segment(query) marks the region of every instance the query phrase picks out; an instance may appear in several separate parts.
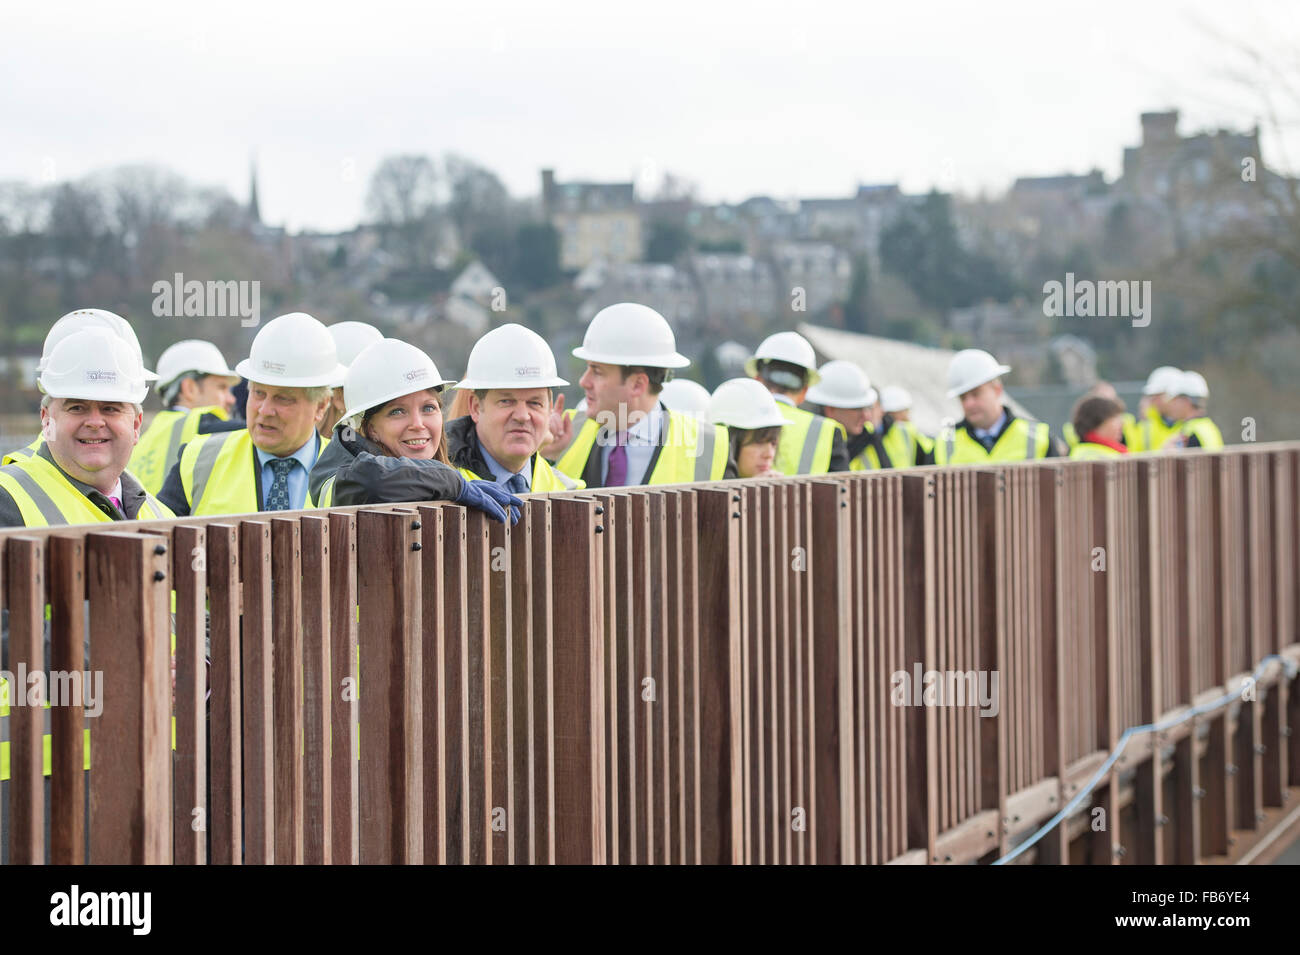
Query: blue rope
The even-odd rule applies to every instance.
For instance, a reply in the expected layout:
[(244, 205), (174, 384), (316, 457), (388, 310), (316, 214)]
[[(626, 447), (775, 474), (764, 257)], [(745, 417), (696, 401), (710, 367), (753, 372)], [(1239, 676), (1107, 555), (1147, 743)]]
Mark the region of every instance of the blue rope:
[[(1237, 691), (1226, 694), (1218, 699), (1193, 708), (1177, 718), (1161, 723), (1136, 726), (1125, 730), (1113, 751), (1083, 789), (1077, 794), (1055, 815), (1036, 832), (1007, 854), (995, 861), (992, 865), (1002, 865), (1011, 861), (1033, 846), (1071, 814), (1106, 775), (1122, 753), (1130, 739), (1141, 733), (1160, 732), (1173, 728), (1195, 717), (1220, 708), (1240, 697), (1241, 687)], [(1281, 663), (1288, 679), (1295, 678), (1297, 667), (1291, 661), (1271, 653), (1261, 660), (1251, 677), (1252, 683), (1257, 683), (1269, 661), (1277, 660)]]

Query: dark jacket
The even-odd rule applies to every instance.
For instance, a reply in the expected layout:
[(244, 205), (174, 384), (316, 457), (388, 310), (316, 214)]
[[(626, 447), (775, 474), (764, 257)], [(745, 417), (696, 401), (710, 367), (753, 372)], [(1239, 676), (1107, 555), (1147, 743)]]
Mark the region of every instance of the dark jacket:
[[(1047, 452), (1043, 457), (1064, 457), (1068, 453), (1065, 449), (1064, 442), (1049, 431)], [(1018, 418), (1009, 407), (1004, 406), (1006, 417), (1005, 423), (991, 444), (995, 444), (1009, 426)], [(978, 443), (982, 443), (975, 437), (974, 428), (969, 421), (964, 418), (955, 425), (956, 430), (966, 430), (970, 437)], [(936, 439), (936, 443), (942, 439), (942, 434)], [(1035, 419), (1025, 419), (1032, 422)], [(989, 446), (985, 446), (987, 451)]]
[(332, 474), (335, 478), (332, 504), (338, 506), (385, 503), (437, 501), (453, 501), (460, 497), (466, 481), (455, 469), (439, 461), (387, 456), (378, 445), (340, 424), (308, 476), (309, 490), (314, 500), (319, 500), (321, 487)]
[[(145, 490), (127, 471), (121, 474), (123, 511), (118, 511), (103, 493), (71, 477), (54, 461), (47, 443), (43, 443), (36, 453), (50, 463), (84, 496), (113, 520), (135, 519), (147, 497)], [(0, 489), (0, 527), (20, 527), (25, 525), (17, 504), (6, 490)]]
[[(844, 444), (849, 461), (851, 462), (860, 456), (869, 446), (874, 448), (882, 469), (895, 467), (883, 445), (884, 431), (878, 432), (865, 428), (860, 434), (849, 437)], [(831, 460), (834, 464), (834, 452)], [(840, 437), (837, 429), (837, 438)], [(847, 470), (842, 468), (838, 470)]]
[(485, 479), (493, 480), (494, 476), (486, 460), (477, 434), (475, 422), (471, 416), (466, 415), (449, 421), (444, 428), (444, 437), (451, 462), (457, 468), (464, 468)]

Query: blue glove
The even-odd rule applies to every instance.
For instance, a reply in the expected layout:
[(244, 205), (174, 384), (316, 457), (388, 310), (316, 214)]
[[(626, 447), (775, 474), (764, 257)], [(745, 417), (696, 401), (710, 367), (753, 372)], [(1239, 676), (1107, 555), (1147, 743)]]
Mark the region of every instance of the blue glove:
[(504, 523), (506, 519), (506, 508), (510, 508), (510, 521), (512, 525), (518, 522), (524, 502), (507, 491), (494, 481), (484, 480), (466, 480), (460, 496), (456, 498), (456, 503), (481, 510), (492, 519)]

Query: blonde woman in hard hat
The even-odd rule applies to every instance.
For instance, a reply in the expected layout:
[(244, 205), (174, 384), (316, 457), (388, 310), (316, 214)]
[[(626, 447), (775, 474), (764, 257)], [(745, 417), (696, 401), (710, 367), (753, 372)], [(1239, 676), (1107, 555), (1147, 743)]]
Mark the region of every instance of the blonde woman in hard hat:
[[(383, 339), (383, 333), (377, 328), (367, 323), (356, 321), (342, 321), (328, 326), (328, 330), (334, 340), (338, 362), (346, 370), (363, 350), (370, 345)], [(329, 438), (346, 409), (343, 393), (343, 381), (341, 377), (333, 387), (330, 402), (318, 427), (318, 432), (324, 437)]]
[(586, 485), (554, 469), (539, 452), (548, 435), (548, 423), (553, 406), (554, 388), (569, 384), (558, 376), (554, 355), (546, 341), (530, 329), (511, 323), (488, 332), (475, 345), (469, 357), (466, 378), (458, 383), (459, 396), (468, 399), (467, 413), (450, 421), (446, 429), (450, 461), (468, 479), (492, 479), (514, 494), (571, 490)]
[[(143, 368), (143, 357), (137, 336), (130, 324), (119, 315), (102, 309), (78, 309), (64, 315), (53, 324), (44, 341), (42, 353), (37, 365), (37, 386), (40, 387), (39, 377), (55, 348), (62, 340), (76, 332), (90, 328), (100, 328), (108, 331), (128, 345), (136, 356), (140, 356), (140, 363)], [(0, 464), (7, 465), (18, 459), (29, 457), (42, 445), (42, 439), (40, 436), (23, 448), (7, 452), (0, 460)], [(157, 375), (144, 368), (143, 375), (146, 383), (157, 381)]]
[(515, 522), (522, 502), (491, 482), (465, 477), (449, 464), (443, 436), (442, 391), (454, 382), (442, 378), (431, 358), (414, 346), (396, 339), (382, 339), (363, 350), (354, 360), (345, 378), (344, 391), (347, 407), (335, 431), (334, 439), (313, 469), (310, 479), (312, 490), (321, 506), (446, 500), (479, 509), (495, 520), (504, 521), (508, 507)]
[(727, 435), (731, 456), (737, 463), (737, 477), (743, 478), (783, 476), (776, 466), (781, 439), (789, 423), (778, 407), (777, 402), (763, 385), (754, 379), (739, 378), (723, 382), (712, 395), (708, 410), (709, 420)]
[(241, 378), (227, 367), (225, 359), (213, 343), (197, 340), (186, 340), (172, 345), (161, 354), (158, 363), (158, 390), (163, 406), (143, 434), (131, 458), (130, 470), (152, 494), (160, 492), (167, 474), (178, 461), (180, 449), (197, 435), (238, 430), (246, 426), (242, 418), (231, 416), (235, 399), (231, 389)]
[(182, 449), (178, 464), (170, 470), (158, 497), (179, 515), (214, 515), (311, 508), (316, 506), (308, 488), (308, 475), (328, 442), (315, 431), (330, 397), (332, 383), (342, 375), (333, 340), (324, 325), (306, 313), (296, 312), (276, 317), (261, 328), (254, 339), (249, 357), (238, 363), (236, 373), (249, 380), (246, 429), (198, 436)]
[(796, 332), (782, 332), (767, 337), (745, 365), (746, 374), (762, 383), (776, 399), (780, 412), (792, 426), (785, 436), (777, 466), (784, 474), (815, 475), (851, 469), (843, 431), (835, 421), (799, 408), (806, 399), (809, 389), (820, 381), (812, 345)]
[(958, 424), (946, 427), (935, 440), (935, 463), (941, 465), (987, 464), (991, 462), (1029, 460), (1060, 456), (1061, 448), (1051, 435), (1047, 424), (1017, 417), (1005, 404), (1001, 377), (1012, 369), (1000, 363), (987, 351), (968, 349), (957, 353), (949, 364), (947, 397), (960, 400), (964, 416)]
[(1169, 389), (1168, 411), (1179, 420), (1176, 436), (1165, 444), (1170, 446), (1219, 450), (1225, 446), (1220, 429), (1204, 412), (1209, 393), (1206, 379), (1196, 371), (1184, 371)]
[(146, 491), (125, 468), (139, 436), (143, 418), (141, 404), (149, 387), (138, 351), (106, 328), (86, 328), (64, 337), (47, 356), (39, 379), (44, 395), (41, 405), (42, 445), (32, 454), (0, 468), (0, 527), (30, 527), (172, 517), (172, 512)]

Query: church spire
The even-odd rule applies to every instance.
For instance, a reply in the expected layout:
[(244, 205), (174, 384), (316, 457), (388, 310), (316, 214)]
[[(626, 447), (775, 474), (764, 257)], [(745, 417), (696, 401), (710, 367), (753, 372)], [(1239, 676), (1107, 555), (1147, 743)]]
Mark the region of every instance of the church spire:
[(254, 225), (261, 225), (261, 221), (257, 187), (257, 173), (256, 162), (255, 158), (250, 163), (250, 194), (248, 208), (248, 212), (250, 220)]

